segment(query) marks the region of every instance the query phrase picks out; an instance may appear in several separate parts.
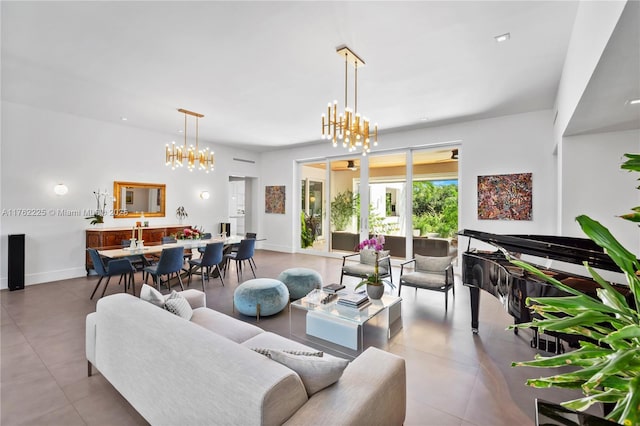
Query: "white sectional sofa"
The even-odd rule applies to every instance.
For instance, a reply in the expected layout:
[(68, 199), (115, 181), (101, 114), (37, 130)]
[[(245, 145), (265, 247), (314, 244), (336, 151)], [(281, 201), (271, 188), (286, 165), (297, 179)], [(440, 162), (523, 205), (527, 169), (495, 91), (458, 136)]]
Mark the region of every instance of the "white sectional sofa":
[(375, 348), (369, 348), (348, 364), (339, 380), (309, 397), (299, 375), (291, 369), (253, 350), (259, 348), (282, 350), (315, 350), (301, 344), (205, 307), (205, 293), (189, 289), (183, 293), (194, 311), (190, 322), (148, 302), (127, 294), (117, 294), (99, 299), (95, 312), (88, 315), (86, 322), (86, 350), (90, 374), (94, 366), (151, 425), (357, 425), (401, 425), (405, 419), (406, 396), (406, 376), (404, 359)]

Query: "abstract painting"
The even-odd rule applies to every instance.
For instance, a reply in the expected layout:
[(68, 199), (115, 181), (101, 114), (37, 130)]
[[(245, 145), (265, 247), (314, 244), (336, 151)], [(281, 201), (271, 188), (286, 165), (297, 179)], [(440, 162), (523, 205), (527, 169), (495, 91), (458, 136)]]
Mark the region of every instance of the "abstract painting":
[(285, 186), (265, 186), (265, 213), (285, 214)]
[(518, 174), (478, 176), (478, 219), (485, 220), (532, 220), (532, 173), (522, 173)]

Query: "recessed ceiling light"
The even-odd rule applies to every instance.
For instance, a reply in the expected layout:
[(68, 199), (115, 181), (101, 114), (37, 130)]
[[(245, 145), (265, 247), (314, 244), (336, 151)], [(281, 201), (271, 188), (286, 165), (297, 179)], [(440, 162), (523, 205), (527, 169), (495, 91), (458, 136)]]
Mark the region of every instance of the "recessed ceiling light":
[(495, 41), (499, 43), (507, 41), (510, 39), (510, 33), (504, 33), (506, 34), (499, 35), (494, 37)]
[(123, 116), (119, 118), (123, 121), (127, 121), (128, 120), (127, 117), (125, 117)]
[(424, 122), (428, 121), (428, 117), (427, 116), (423, 116), (425, 117), (421, 117), (419, 120), (422, 122)]
[(185, 131), (182, 129), (178, 129), (178, 133), (182, 133)]
[(632, 105), (640, 104), (640, 99), (633, 99), (628, 101), (629, 104)]

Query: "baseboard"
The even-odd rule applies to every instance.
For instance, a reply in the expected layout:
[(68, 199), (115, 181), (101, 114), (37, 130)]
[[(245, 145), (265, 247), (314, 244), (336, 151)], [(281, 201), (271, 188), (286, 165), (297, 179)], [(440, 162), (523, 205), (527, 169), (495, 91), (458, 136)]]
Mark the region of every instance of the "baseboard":
[(262, 243), (259, 248), (260, 249), (274, 251), (288, 253), (294, 253), (294, 251), (288, 246), (275, 245), (266, 243)]
[[(72, 268), (60, 270), (43, 272), (25, 275), (25, 286), (38, 284), (86, 276), (86, 270), (83, 266), (78, 268)], [(0, 278), (0, 289), (8, 289), (8, 279), (6, 276)]]

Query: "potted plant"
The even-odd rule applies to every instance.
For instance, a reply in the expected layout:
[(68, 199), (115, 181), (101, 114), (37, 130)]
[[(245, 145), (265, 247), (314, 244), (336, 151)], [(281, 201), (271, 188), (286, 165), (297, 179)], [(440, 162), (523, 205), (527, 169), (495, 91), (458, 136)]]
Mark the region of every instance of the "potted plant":
[(180, 224), (182, 224), (183, 220), (188, 217), (188, 215), (184, 207), (183, 206), (179, 206), (176, 211), (176, 216), (178, 219)]
[(359, 251), (367, 249), (375, 251), (374, 273), (367, 276), (368, 277), (356, 285), (355, 289), (357, 289), (366, 284), (366, 290), (370, 299), (380, 299), (384, 293), (384, 282), (380, 277), (378, 264), (380, 251), (382, 250), (385, 242), (384, 236), (378, 235), (373, 238), (363, 241), (357, 247), (358, 252)]
[(106, 214), (106, 206), (107, 202), (108, 194), (106, 190), (102, 191), (98, 190), (99, 191), (93, 191), (94, 196), (96, 200), (97, 207), (93, 215), (84, 218), (86, 219), (90, 219), (90, 224), (93, 225), (104, 224), (104, 217)]
[[(546, 377), (528, 380), (527, 385), (542, 388), (555, 387), (581, 389), (585, 397), (561, 403), (567, 408), (581, 411), (598, 402), (614, 405), (606, 418), (625, 425), (640, 425), (640, 275), (640, 264), (635, 255), (623, 247), (602, 224), (583, 215), (576, 218), (584, 233), (592, 240), (599, 245), (624, 273), (634, 300), (629, 302), (585, 262), (585, 267), (593, 278), (601, 287), (597, 291), (597, 298), (590, 297), (546, 275), (536, 268), (522, 261), (511, 259), (512, 263), (525, 269), (571, 295), (567, 297), (547, 297), (531, 298), (526, 301), (532, 310), (542, 318), (526, 324), (518, 324), (517, 327), (537, 327), (542, 331), (553, 331), (585, 336), (589, 341), (580, 341), (580, 348), (574, 351), (550, 357), (537, 356), (534, 361), (514, 362), (513, 366), (548, 367), (575, 366), (573, 371)], [(628, 159), (622, 166), (623, 170), (640, 171), (640, 155), (624, 154)], [(636, 222), (640, 222), (640, 207), (634, 207), (633, 212), (621, 217)]]
[(348, 190), (337, 194), (331, 203), (331, 213), (330, 215), (331, 221), (336, 231), (344, 231), (350, 223), (351, 220), (354, 215), (355, 211), (353, 196), (352, 191)]

